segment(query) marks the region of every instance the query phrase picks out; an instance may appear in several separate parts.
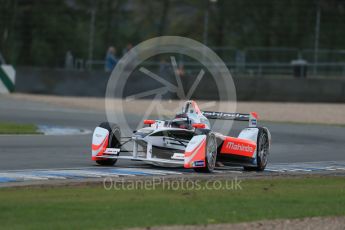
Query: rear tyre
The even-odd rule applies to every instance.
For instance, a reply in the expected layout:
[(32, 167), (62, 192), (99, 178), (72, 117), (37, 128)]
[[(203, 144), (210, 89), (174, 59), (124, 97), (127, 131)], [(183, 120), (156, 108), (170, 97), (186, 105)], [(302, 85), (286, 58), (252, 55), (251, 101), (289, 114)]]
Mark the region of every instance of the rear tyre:
[(253, 167), (249, 167), (245, 166), (244, 169), (244, 170), (251, 171), (264, 171), (264, 170), (266, 167), (268, 159), (269, 149), (269, 142), (268, 135), (267, 131), (263, 128), (259, 127), (259, 130), (257, 140), (257, 149), (256, 153), (257, 165)]
[(214, 169), (216, 164), (217, 152), (217, 143), (215, 135), (213, 133), (209, 133), (206, 140), (206, 146), (205, 163), (205, 167), (194, 168), (195, 171), (198, 172), (209, 173), (213, 172)]
[[(119, 127), (117, 124), (106, 122), (104, 122), (100, 124), (99, 127), (106, 129), (109, 131), (109, 135), (108, 148), (120, 148), (120, 146), (121, 132)], [(103, 166), (113, 166), (117, 161), (117, 159), (102, 159), (100, 160), (96, 160), (96, 163)]]

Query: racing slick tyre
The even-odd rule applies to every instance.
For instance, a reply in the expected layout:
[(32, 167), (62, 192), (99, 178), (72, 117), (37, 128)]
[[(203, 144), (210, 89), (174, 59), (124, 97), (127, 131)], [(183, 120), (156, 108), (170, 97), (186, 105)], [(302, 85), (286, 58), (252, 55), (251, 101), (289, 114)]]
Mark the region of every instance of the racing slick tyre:
[(216, 137), (213, 133), (209, 133), (208, 135), (207, 133), (206, 146), (205, 163), (205, 167), (195, 168), (193, 169), (197, 172), (209, 173), (213, 172), (214, 169), (216, 164), (217, 152), (217, 142)]
[[(119, 127), (117, 124), (106, 122), (104, 122), (100, 124), (99, 127), (106, 129), (109, 131), (109, 135), (108, 148), (120, 148), (120, 144), (121, 132)], [(115, 164), (117, 160), (118, 159), (104, 159), (100, 160), (96, 160), (96, 163), (103, 166), (111, 166)]]
[(263, 128), (261, 127), (257, 128), (259, 129), (257, 140), (257, 147), (256, 156), (257, 162), (256, 166), (252, 167), (245, 166), (244, 169), (244, 170), (251, 171), (251, 170), (262, 171), (264, 170), (267, 164), (267, 159), (269, 152), (269, 140), (267, 131)]

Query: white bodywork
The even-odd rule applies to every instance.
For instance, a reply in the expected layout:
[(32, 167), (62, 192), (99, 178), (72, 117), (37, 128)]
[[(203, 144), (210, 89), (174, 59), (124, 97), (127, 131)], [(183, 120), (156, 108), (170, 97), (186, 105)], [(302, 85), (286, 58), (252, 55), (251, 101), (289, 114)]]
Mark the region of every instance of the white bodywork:
[(109, 143), (105, 143), (105, 141), (109, 134), (109, 131), (106, 129), (100, 127), (96, 127), (93, 133), (92, 141), (92, 145), (93, 145), (101, 147), (97, 149), (96, 150), (92, 149), (92, 156), (95, 156), (103, 149), (101, 148), (105, 146), (101, 146), (103, 142), (103, 144), (107, 144)]
[(188, 144), (185, 150), (185, 152), (192, 152), (192, 155), (184, 158), (184, 163), (185, 165), (189, 164), (195, 155), (198, 151), (198, 146), (200, 149), (202, 141), (203, 142), (206, 141), (206, 135), (197, 135), (199, 136), (194, 136)]
[(259, 130), (258, 128), (246, 128), (242, 130), (239, 135), (238, 138), (250, 140), (254, 142), (258, 141), (257, 140), (257, 138)]
[[(250, 140), (254, 142), (258, 142), (257, 141), (259, 130), (258, 128), (246, 128), (242, 130), (239, 135), (238, 138)], [(269, 149), (271, 145), (271, 135), (268, 129), (269, 128), (263, 127), (267, 133), (268, 137), (269, 145)]]

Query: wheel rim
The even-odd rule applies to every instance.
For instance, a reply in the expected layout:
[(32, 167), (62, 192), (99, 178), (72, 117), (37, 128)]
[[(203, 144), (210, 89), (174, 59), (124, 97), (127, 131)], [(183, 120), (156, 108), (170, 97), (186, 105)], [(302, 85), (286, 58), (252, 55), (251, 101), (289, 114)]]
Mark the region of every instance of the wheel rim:
[(259, 150), (259, 154), (258, 154), (260, 159), (261, 165), (264, 166), (267, 164), (268, 147), (269, 146), (268, 143), (267, 135), (265, 134), (263, 134), (260, 139), (260, 141), (259, 146), (260, 146)]
[(212, 138), (209, 138), (207, 146), (207, 160), (209, 168), (213, 169), (215, 167), (216, 157), (216, 151), (217, 151), (215, 138), (211, 137)]

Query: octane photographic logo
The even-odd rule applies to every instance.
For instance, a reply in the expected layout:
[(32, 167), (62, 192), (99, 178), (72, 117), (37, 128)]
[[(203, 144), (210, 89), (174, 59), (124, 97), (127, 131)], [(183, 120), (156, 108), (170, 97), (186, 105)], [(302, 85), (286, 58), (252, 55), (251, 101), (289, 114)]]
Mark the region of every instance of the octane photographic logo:
[[(186, 100), (196, 100), (201, 110), (209, 111), (236, 112), (236, 91), (232, 77), (228, 69), (225, 64), (218, 55), (209, 48), (198, 42), (188, 38), (176, 36), (163, 36), (147, 40), (134, 47), (130, 50), (121, 58), (112, 72), (107, 85), (106, 94), (106, 113), (108, 121), (120, 125), (123, 135), (130, 135), (133, 131), (143, 127), (143, 121), (146, 119), (161, 120), (173, 119), (176, 113), (181, 112), (181, 108)], [(230, 131), (233, 122), (227, 121), (215, 121), (211, 124), (213, 129), (225, 134)]]
[(113, 191), (125, 190), (129, 191), (134, 190), (147, 190), (151, 191), (156, 190), (187, 191), (205, 191), (218, 190), (236, 191), (243, 190), (242, 180), (236, 176), (237, 177), (229, 178), (226, 180), (211, 180), (187, 179), (183, 177), (173, 180), (167, 180), (163, 177), (153, 177), (149, 180), (127, 180), (123, 178), (120, 179), (116, 178), (108, 177), (104, 178), (103, 183), (103, 188), (108, 191), (115, 190)]

